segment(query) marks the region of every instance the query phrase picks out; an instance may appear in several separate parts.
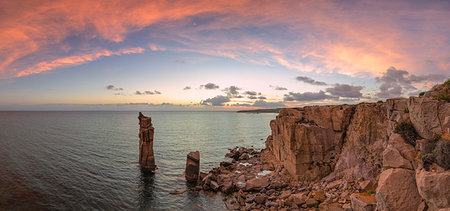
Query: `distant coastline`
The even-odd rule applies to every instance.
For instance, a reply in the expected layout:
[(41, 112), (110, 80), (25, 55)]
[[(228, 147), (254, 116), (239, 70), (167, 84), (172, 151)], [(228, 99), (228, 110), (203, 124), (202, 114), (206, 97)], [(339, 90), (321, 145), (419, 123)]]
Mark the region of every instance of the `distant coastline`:
[(276, 108), (272, 109), (262, 109), (246, 110), (240, 110), (236, 112), (238, 113), (280, 113), (278, 112), (282, 109), (280, 108)]

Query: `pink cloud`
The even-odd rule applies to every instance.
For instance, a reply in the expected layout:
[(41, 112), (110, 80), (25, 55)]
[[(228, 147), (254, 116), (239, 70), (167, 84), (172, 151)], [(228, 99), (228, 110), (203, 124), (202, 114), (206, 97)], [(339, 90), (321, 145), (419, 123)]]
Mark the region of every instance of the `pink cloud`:
[[(407, 1), (391, 2), (378, 1), (349, 3), (337, 3), (330, 1), (266, 1), (256, 3), (250, 0), (234, 1), (116, 1), (64, 1), (34, 2), (4, 1), (0, 3), (0, 8), (5, 8), (0, 16), (0, 74), (20, 76), (29, 73), (39, 73), (58, 67), (88, 62), (100, 58), (93, 53), (99, 46), (83, 47), (71, 56), (58, 56), (50, 46), (61, 46), (63, 41), (71, 35), (82, 35), (85, 40), (99, 39), (109, 42), (113, 45), (123, 43), (131, 33), (152, 28), (154, 24), (160, 24), (158, 30), (147, 38), (166, 39), (182, 43), (184, 47), (170, 47), (154, 43), (148, 47), (154, 51), (166, 50), (199, 52), (205, 54), (226, 57), (241, 61), (267, 65), (278, 64), (287, 68), (307, 72), (312, 71), (324, 73), (336, 72), (354, 76), (368, 74), (372, 76), (380, 75), (387, 67), (396, 66), (416, 74), (431, 72), (450, 72), (448, 35), (450, 31), (450, 16), (443, 2), (415, 4)], [(38, 52), (49, 53), (29, 62), (21, 61)], [(258, 34), (245, 30), (253, 27), (263, 31)], [(33, 66), (16, 74), (17, 69), (23, 69), (24, 64)], [(208, 17), (210, 21), (199, 21), (193, 17)], [(108, 56), (108, 52), (100, 51), (101, 56)], [(90, 55), (85, 57), (76, 55)], [(69, 45), (68, 50), (74, 47)]]
[(134, 48), (130, 49), (126, 49), (119, 51), (112, 52), (112, 51), (105, 50), (98, 52), (82, 55), (68, 57), (56, 59), (57, 60), (47, 61), (41, 62), (27, 69), (21, 71), (16, 74), (16, 77), (26, 76), (31, 74), (35, 74), (43, 72), (57, 68), (78, 65), (93, 61), (101, 57), (108, 56), (116, 55), (120, 55), (136, 53), (143, 53), (145, 49), (141, 48)]

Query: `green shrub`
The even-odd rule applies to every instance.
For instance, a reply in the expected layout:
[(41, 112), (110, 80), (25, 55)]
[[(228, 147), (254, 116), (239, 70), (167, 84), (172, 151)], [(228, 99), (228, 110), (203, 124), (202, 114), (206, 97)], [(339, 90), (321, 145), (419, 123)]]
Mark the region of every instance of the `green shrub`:
[(384, 101), (381, 100), (377, 101), (377, 103), (384, 103), (382, 102)]
[(450, 79), (447, 80), (447, 81), (443, 83), (443, 86), (446, 87), (450, 87)]
[(420, 138), (411, 122), (403, 122), (399, 124), (396, 127), (394, 132), (400, 134), (405, 141), (413, 146), (415, 146), (415, 144), (416, 140)]
[(405, 113), (409, 113), (409, 109), (407, 108), (405, 108), (404, 111)]
[(367, 193), (370, 194), (375, 194), (375, 192), (371, 190), (368, 190)]
[(450, 142), (442, 139), (438, 141), (434, 150), (433, 151), (433, 156), (437, 164), (446, 170), (449, 170), (450, 168)]
[(449, 79), (441, 85), (436, 88), (434, 88), (435, 90), (435, 92), (433, 96), (435, 99), (450, 102), (450, 79)]
[(420, 91), (419, 96), (423, 96), (425, 93), (426, 92), (421, 92)]

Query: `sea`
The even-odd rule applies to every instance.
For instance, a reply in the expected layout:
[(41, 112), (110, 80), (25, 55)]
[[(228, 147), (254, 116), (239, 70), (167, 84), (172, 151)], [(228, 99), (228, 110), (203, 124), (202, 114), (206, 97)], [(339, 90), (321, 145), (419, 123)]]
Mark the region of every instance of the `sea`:
[(226, 210), (222, 195), (202, 192), (190, 191), (177, 195), (169, 194), (175, 190), (184, 191), (187, 187), (184, 175), (187, 154), (192, 151), (200, 150), (200, 159), (201, 171), (206, 172), (219, 165), (221, 161), (228, 160), (223, 156), (234, 146), (264, 148), (266, 139), (270, 132), (269, 123), (277, 114), (259, 114), (230, 112), (184, 111), (149, 111), (142, 114), (151, 117), (155, 132), (154, 143), (155, 161), (158, 168), (154, 174), (145, 174), (140, 171), (138, 160), (138, 112), (92, 111), (0, 111), (0, 210), (216, 210)]

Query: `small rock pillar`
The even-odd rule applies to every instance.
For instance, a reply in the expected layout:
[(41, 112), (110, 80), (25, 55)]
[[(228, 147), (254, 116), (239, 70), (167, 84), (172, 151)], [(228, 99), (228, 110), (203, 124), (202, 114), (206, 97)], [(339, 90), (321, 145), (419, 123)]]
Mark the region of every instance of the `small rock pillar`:
[(153, 146), (154, 128), (152, 127), (151, 118), (149, 117), (144, 116), (140, 111), (139, 114), (139, 118), (138, 116), (140, 128), (139, 131), (139, 162), (142, 170), (147, 171), (154, 171), (156, 168), (154, 157)]
[(200, 155), (199, 151), (194, 151), (196, 152), (190, 152), (187, 156), (186, 166), (185, 175), (186, 181), (192, 183), (196, 183), (198, 180), (200, 169)]

